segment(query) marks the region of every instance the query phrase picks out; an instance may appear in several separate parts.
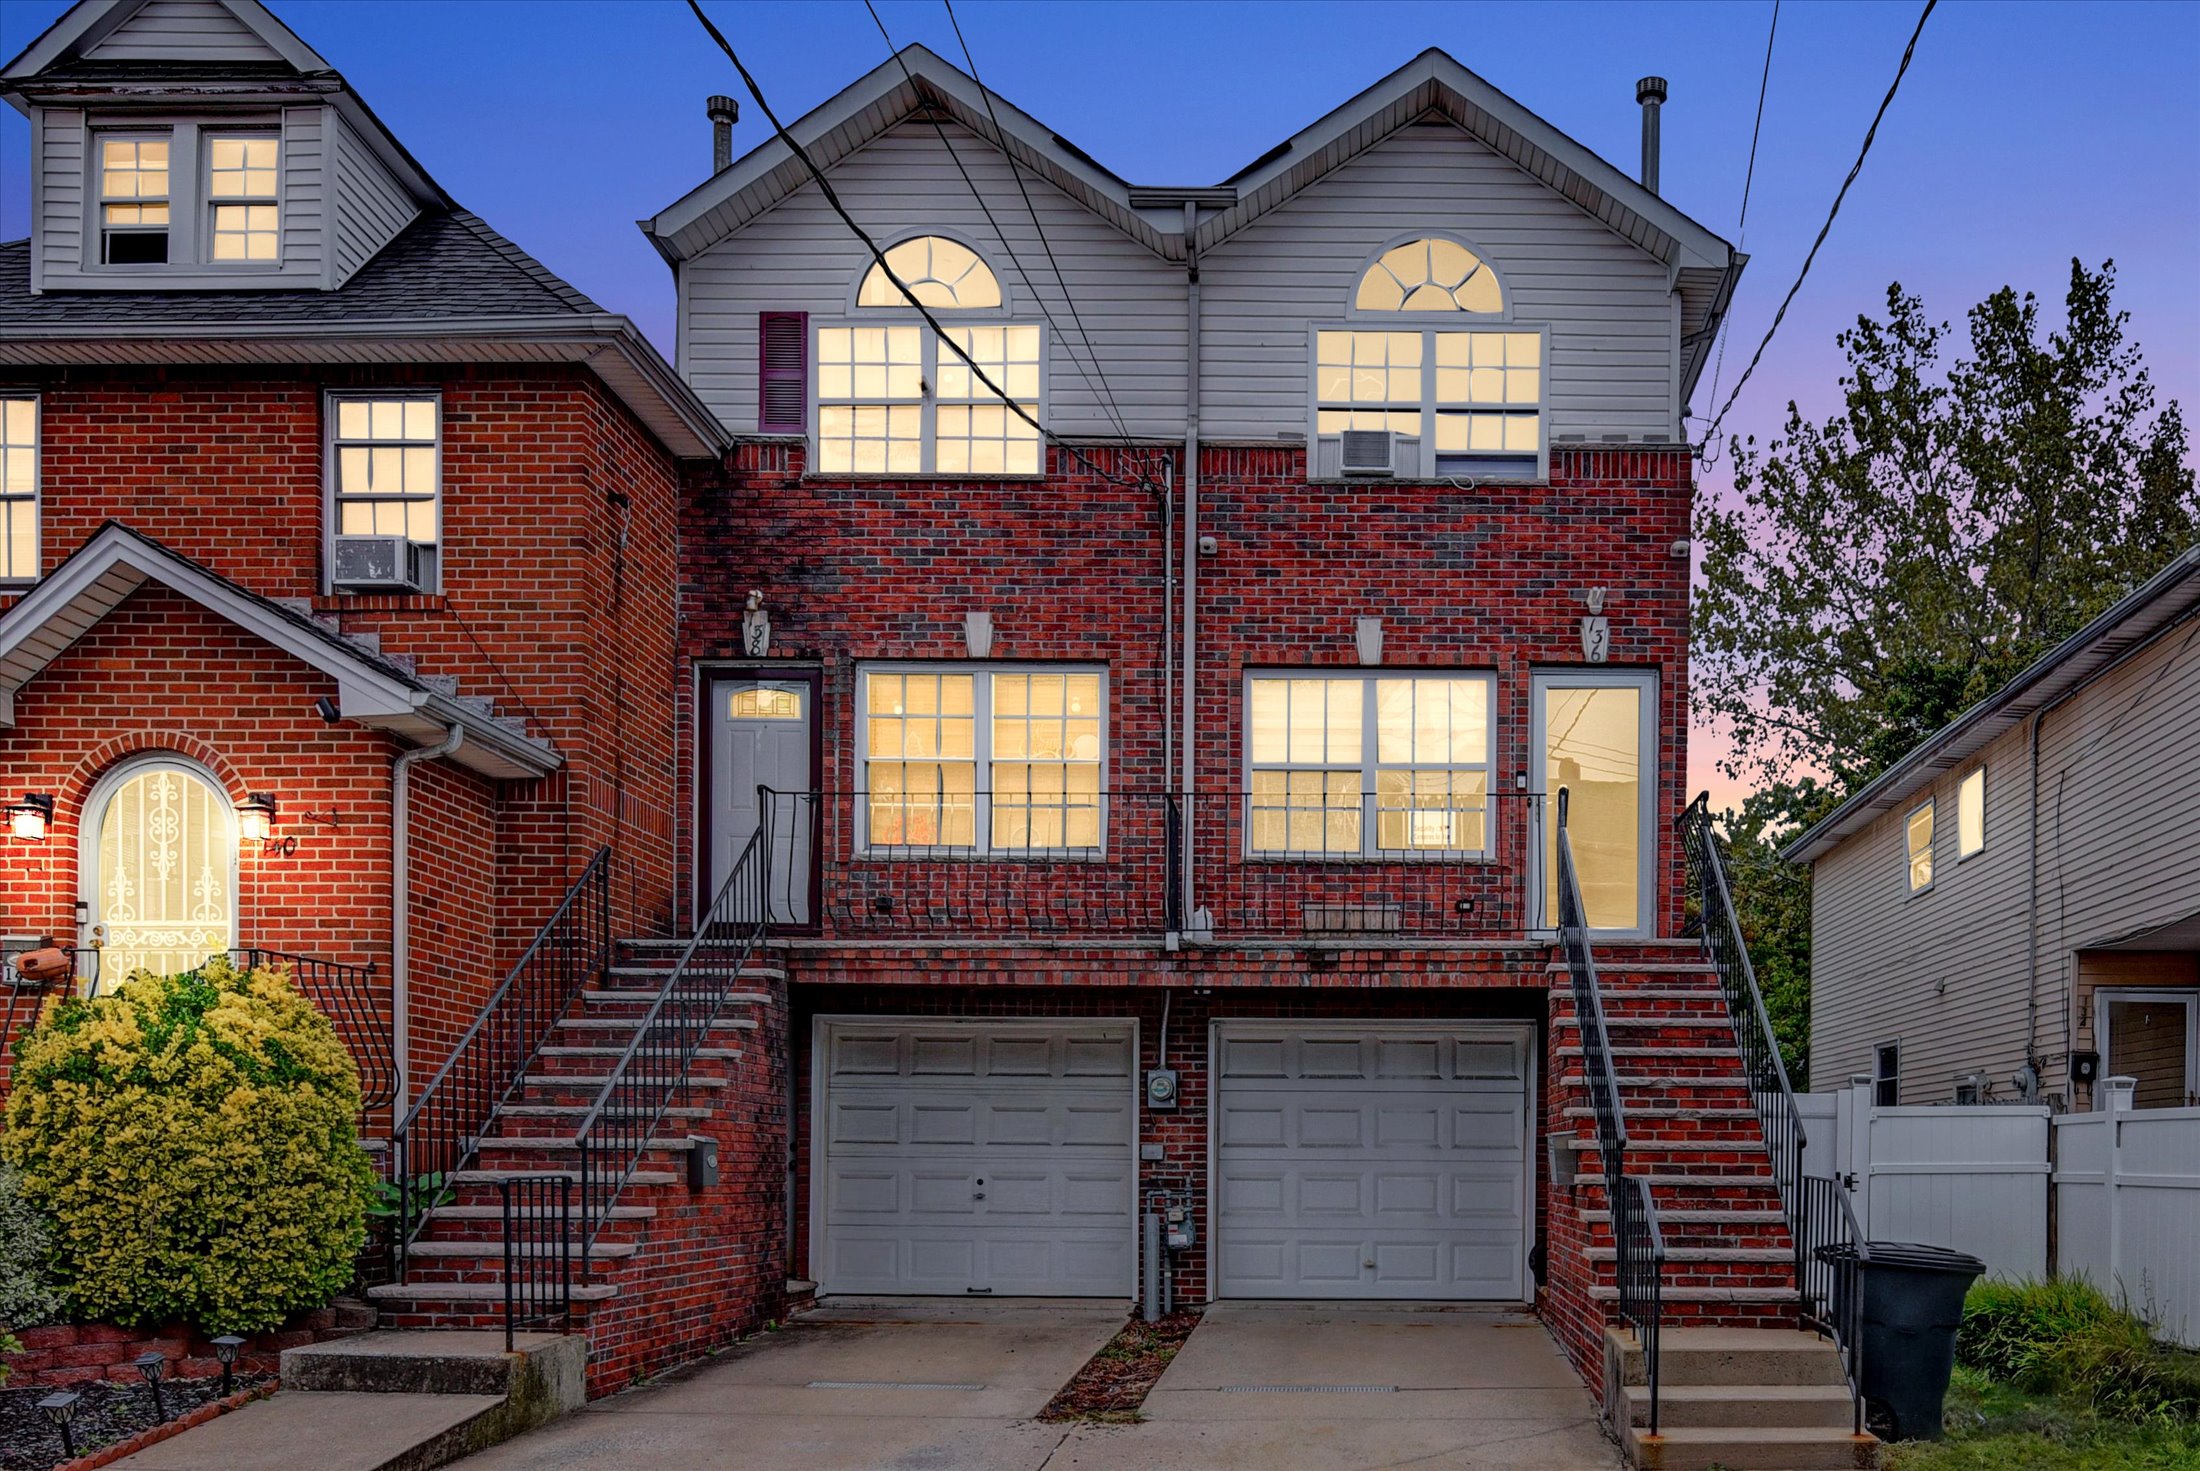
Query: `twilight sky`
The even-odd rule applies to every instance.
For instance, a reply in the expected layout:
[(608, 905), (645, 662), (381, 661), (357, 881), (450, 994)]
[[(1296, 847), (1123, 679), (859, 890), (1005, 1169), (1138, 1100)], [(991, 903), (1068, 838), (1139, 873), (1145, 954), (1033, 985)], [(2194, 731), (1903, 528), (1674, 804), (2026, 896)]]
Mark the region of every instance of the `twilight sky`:
[[(1899, 280), (1949, 320), (2004, 283), (2059, 301), (2071, 256), (2118, 262), (2122, 300), (2163, 394), (2200, 407), (2200, 3), (1944, 3), (1809, 281), (1729, 423), (1764, 438), (1792, 398), (1816, 414), (1836, 403), (1833, 334)], [(1631, 173), (1639, 146), (1633, 81), (1654, 71), (1672, 82), (1664, 119), (1664, 194), (1704, 224), (1734, 240), (1771, 3), (1716, 4), (1008, 3), (968, 0), (957, 8), (985, 81), (1123, 176), (1142, 183), (1212, 183), (1429, 46), (1434, 44)], [(678, 0), (272, 0), (277, 13), (339, 68), (452, 195), (609, 308), (631, 315), (670, 355), (671, 275), (633, 227), (708, 174), (707, 94), (743, 95), (738, 80)], [(1744, 248), (1754, 257), (1735, 302), (1722, 398), (1764, 330), (1850, 164), (1918, 12), (1914, 3), (1791, 3), (1782, 7)], [(885, 44), (857, 0), (705, 0), (784, 118), (795, 118), (886, 57)], [(26, 233), (28, 126), (12, 109), (0, 109), (0, 239)], [(938, 0), (880, 0), (894, 42), (921, 41), (960, 65), (960, 52)], [(0, 53), (11, 57), (67, 8), (67, 0), (0, 0)], [(1691, 782), (1725, 799), (1733, 787), (1715, 774), (1716, 732), (1693, 743)], [(737, 153), (769, 135), (744, 96)], [(1706, 494), (1726, 488), (1723, 464), (1703, 474)], [(1710, 413), (1708, 381), (1694, 407)]]

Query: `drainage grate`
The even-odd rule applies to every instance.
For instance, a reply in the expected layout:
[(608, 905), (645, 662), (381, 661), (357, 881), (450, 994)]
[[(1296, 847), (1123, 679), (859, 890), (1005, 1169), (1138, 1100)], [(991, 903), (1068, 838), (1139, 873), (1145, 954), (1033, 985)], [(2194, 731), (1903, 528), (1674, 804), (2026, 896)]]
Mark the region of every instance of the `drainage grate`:
[(812, 1389), (965, 1391), (978, 1391), (987, 1388), (983, 1383), (951, 1383), (880, 1381), (811, 1381), (805, 1387)]
[(1308, 1385), (1235, 1385), (1218, 1387), (1217, 1392), (1234, 1393), (1396, 1393), (1395, 1386), (1367, 1384), (1312, 1384)]

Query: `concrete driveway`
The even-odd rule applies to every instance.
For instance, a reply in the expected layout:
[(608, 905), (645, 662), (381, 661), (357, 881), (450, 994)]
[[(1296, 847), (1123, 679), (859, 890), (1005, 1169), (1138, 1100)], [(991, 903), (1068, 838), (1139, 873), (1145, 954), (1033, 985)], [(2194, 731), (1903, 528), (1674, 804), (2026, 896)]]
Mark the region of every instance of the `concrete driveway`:
[(528, 1471), (632, 1465), (675, 1471), (1099, 1471), (1175, 1471), (1205, 1467), (1268, 1471), (1367, 1471), (1408, 1465), (1422, 1471), (1515, 1467), (1611, 1471), (1619, 1457), (1597, 1428), (1594, 1406), (1536, 1319), (1520, 1313), (1374, 1306), (1214, 1306), (1145, 1403), (1146, 1423), (1128, 1426), (1042, 1424), (1030, 1418), (1123, 1323), (1123, 1304), (1021, 1300), (986, 1303), (920, 1301), (828, 1307), (666, 1381), (597, 1402), (580, 1413), (461, 1463), (469, 1471)]

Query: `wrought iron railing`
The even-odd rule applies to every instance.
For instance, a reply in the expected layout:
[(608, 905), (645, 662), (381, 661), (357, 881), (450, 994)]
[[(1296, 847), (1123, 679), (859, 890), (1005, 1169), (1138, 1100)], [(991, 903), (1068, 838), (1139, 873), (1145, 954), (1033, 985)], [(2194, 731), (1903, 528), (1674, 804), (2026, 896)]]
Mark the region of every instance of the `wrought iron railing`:
[(274, 966), (289, 970), (293, 986), (327, 1016), (354, 1059), (359, 1070), (363, 1113), (386, 1107), (395, 1099), (397, 1075), (388, 998), (374, 989), (374, 964), (351, 964), (290, 952), (251, 947), (231, 952), (237, 964), (246, 969)]
[(736, 992), (752, 954), (764, 936), (769, 899), (769, 835), (761, 826), (738, 856), (729, 873), (576, 1131), (579, 1203), (576, 1227), (584, 1280), (591, 1274), (591, 1249), (623, 1187), (632, 1178), (675, 1099), (686, 1088), (699, 1052)]
[(1829, 1335), (1837, 1345), (1852, 1397), (1853, 1433), (1861, 1435), (1867, 1427), (1863, 1395), (1862, 1264), (1871, 1258), (1870, 1248), (1856, 1217), (1850, 1192), (1842, 1180), (1805, 1174), (1797, 1181), (1797, 1208), (1791, 1220), (1798, 1251), (1798, 1289), (1803, 1321)]
[(516, 1333), (526, 1330), (570, 1332), (573, 1275), (572, 1178), (561, 1173), (508, 1177), (498, 1182), (502, 1244), (502, 1276), (506, 1353), (514, 1352)]
[[(0, 1014), (0, 1077), (6, 1076), (19, 1020), (27, 1029), (38, 1017), (40, 1007), (47, 996), (65, 993), (72, 987), (82, 986), (86, 995), (96, 994), (101, 953), (98, 947), (49, 946), (40, 937), (12, 937), (0, 942), (0, 988), (7, 996), (5, 1011)], [(34, 950), (59, 948), (69, 963), (69, 975), (47, 980), (26, 979), (17, 968), (18, 957)]]
[(450, 1175), (471, 1163), (498, 1108), (511, 1097), (537, 1053), (583, 986), (603, 973), (610, 954), (610, 849), (600, 849), (576, 878), (561, 901), (391, 1133), (390, 1178), (396, 1189), (395, 1265), (402, 1278), (406, 1251), (426, 1222), (428, 1208), (447, 1196)]
[(1075, 794), (1056, 791), (760, 791), (762, 822), (771, 849), (769, 906), (774, 927), (837, 938), (1001, 940), (1091, 935), (1133, 937), (1185, 932), (1181, 864), (1186, 808), (1198, 815), (1199, 905), (1212, 916), (1215, 939), (1386, 943), (1514, 937), (1526, 930), (1525, 886), (1513, 855), (1528, 851), (1525, 824), (1503, 833), (1500, 817), (1538, 799), (1521, 792), (1476, 793), (1449, 800), (1373, 793), (1321, 793), (1306, 797), (1240, 790), (1191, 794), (1121, 788)]
[(1569, 973), (1582, 1055), (1583, 1076), (1596, 1124), (1603, 1180), (1614, 1241), (1618, 1317), (1633, 1330), (1643, 1356), (1650, 1435), (1660, 1433), (1660, 1337), (1665, 1250), (1656, 1207), (1647, 1181), (1626, 1175), (1627, 1128), (1590, 936), (1590, 927), (1568, 830), (1569, 792), (1559, 789), (1555, 841), (1558, 897), (1558, 939)]

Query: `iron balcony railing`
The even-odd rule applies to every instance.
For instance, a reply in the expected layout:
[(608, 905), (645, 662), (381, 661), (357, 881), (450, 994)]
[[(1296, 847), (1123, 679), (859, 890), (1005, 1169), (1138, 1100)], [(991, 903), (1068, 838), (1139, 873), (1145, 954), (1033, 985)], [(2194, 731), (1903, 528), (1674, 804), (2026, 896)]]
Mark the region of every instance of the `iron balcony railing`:
[(375, 986), (376, 967), (372, 964), (350, 964), (292, 952), (250, 947), (231, 952), (236, 964), (245, 969), (272, 967), (288, 970), (293, 986), (330, 1020), (352, 1056), (359, 1071), (363, 1114), (388, 1107), (395, 1099), (397, 1078), (389, 1000)]
[(473, 1162), (491, 1118), (516, 1090), (529, 1065), (584, 985), (602, 975), (610, 956), (610, 849), (600, 849), (576, 878), (564, 897), (392, 1132), (389, 1160), (397, 1197), (395, 1265), (402, 1279), (407, 1249), (425, 1224), (428, 1209), (447, 1194), (450, 1176)]
[(770, 853), (768, 907), (773, 928), (835, 938), (991, 941), (1059, 937), (1149, 937), (1193, 930), (1182, 908), (1182, 835), (1187, 814), (1197, 818), (1198, 903), (1219, 941), (1357, 940), (1372, 944), (1516, 938), (1529, 927), (1522, 861), (1532, 851), (1524, 818), (1538, 798), (1513, 791), (1447, 798), (1344, 791), (1298, 796), (1248, 790), (1184, 793), (1119, 788), (1103, 791), (775, 791), (759, 791), (760, 826)]
[(634, 1174), (676, 1098), (686, 1089), (700, 1050), (739, 987), (751, 957), (764, 937), (769, 894), (766, 833), (761, 829), (751, 837), (657, 993), (649, 1009), (576, 1131), (579, 1201), (576, 1226), (584, 1280), (591, 1274), (591, 1249), (621, 1191)]
[(1650, 1435), (1660, 1434), (1660, 1337), (1665, 1250), (1657, 1210), (1647, 1181), (1626, 1174), (1627, 1129), (1584, 901), (1568, 828), (1569, 792), (1559, 789), (1555, 838), (1558, 902), (1558, 939), (1568, 969), (1581, 1045), (1584, 1082), (1596, 1124), (1602, 1175), (1614, 1239), (1618, 1317), (1634, 1331), (1644, 1362)]

